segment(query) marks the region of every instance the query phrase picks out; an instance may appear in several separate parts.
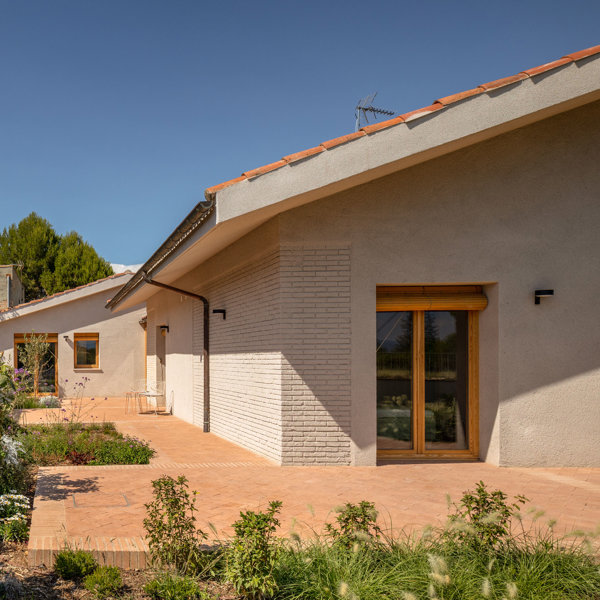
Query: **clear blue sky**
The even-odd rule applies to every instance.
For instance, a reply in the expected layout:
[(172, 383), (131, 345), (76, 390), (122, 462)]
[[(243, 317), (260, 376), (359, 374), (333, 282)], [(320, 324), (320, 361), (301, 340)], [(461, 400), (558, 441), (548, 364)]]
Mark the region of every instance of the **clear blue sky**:
[(430, 104), (433, 100), (600, 43), (600, 1), (537, 1), (364, 1), (306, 0), (290, 2), (173, 0), (0, 0), (0, 200), (1, 228), (35, 211), (50, 221), (60, 233), (75, 229), (110, 262), (143, 263), (202, 196), (205, 188), (292, 153), (353, 130), (356, 100), (378, 90), (376, 104), (400, 113)]

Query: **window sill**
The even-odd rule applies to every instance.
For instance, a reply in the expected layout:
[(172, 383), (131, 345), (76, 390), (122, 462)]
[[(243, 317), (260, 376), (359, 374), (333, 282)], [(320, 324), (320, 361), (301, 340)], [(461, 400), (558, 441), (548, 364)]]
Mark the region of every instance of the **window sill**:
[(74, 367), (74, 372), (103, 372), (101, 368), (97, 367)]

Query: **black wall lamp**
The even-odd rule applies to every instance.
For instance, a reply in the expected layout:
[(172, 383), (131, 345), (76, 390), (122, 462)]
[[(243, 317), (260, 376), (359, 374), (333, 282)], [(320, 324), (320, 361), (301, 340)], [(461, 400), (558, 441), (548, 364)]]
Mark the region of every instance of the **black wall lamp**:
[(226, 310), (224, 309), (214, 309), (212, 310), (213, 314), (222, 314), (223, 318), (223, 320), (226, 320)]
[(169, 326), (167, 325), (161, 325), (159, 327), (163, 336), (167, 333), (169, 332)]
[(535, 302), (536, 305), (540, 304), (540, 299), (554, 296), (554, 290), (552, 289), (543, 289), (539, 290), (535, 290), (534, 294)]

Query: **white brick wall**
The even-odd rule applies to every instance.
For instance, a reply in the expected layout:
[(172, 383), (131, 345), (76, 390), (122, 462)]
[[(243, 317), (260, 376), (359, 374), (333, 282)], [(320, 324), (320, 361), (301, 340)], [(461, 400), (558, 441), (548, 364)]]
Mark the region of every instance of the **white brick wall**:
[(351, 391), (350, 386), (351, 352), (350, 263), (350, 247), (338, 245), (334, 247), (281, 247), (281, 288), (282, 390), (282, 421), (283, 433), (282, 464), (350, 464)]
[[(211, 432), (278, 462), (281, 462), (281, 357), (279, 331), (280, 312), (279, 305), (279, 249), (273, 249), (197, 289), (198, 293), (205, 295), (210, 301), (210, 342)], [(194, 411), (201, 415), (203, 377), (201, 360), (194, 359), (194, 402), (199, 404), (200, 410)], [(199, 302), (198, 312), (194, 314), (194, 321), (201, 321), (199, 326), (194, 326), (194, 355), (202, 353), (202, 309)], [(212, 315), (212, 309), (223, 309), (227, 310), (226, 321), (220, 314)]]

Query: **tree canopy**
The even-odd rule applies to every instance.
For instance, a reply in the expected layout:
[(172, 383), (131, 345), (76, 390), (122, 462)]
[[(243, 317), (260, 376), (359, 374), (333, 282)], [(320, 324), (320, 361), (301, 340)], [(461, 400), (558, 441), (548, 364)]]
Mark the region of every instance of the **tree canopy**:
[(26, 301), (32, 300), (92, 282), (113, 274), (110, 264), (98, 255), (92, 246), (85, 242), (78, 233), (73, 231), (63, 235), (58, 235), (50, 223), (33, 212), (18, 223), (4, 229), (0, 237), (0, 264), (17, 264), (22, 266), (20, 276), (24, 286)]

